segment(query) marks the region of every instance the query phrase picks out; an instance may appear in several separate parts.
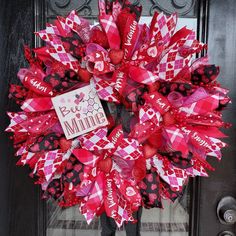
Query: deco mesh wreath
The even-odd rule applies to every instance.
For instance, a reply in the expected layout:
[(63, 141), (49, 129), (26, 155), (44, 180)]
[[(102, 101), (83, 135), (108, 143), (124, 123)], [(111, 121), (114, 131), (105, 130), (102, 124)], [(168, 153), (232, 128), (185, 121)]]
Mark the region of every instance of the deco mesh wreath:
[(221, 159), (221, 149), (227, 145), (218, 138), (226, 137), (218, 128), (229, 126), (222, 121), (221, 110), (229, 103), (228, 90), (221, 87), (216, 81), (220, 68), (208, 63), (208, 57), (191, 60), (193, 55), (207, 47), (195, 39), (195, 32), (185, 27), (176, 32), (177, 14), (166, 16), (162, 13), (154, 13), (150, 26), (138, 23), (142, 8), (126, 2), (113, 1), (106, 3), (102, 0), (99, 3), (99, 24), (91, 26), (87, 20), (80, 17), (73, 10), (66, 18), (60, 17), (52, 24), (47, 24), (46, 29), (35, 34), (46, 42), (46, 46), (33, 49), (34, 57), (29, 48), (25, 47), (25, 54), (30, 66), (19, 70), (18, 76), (22, 85), (11, 84), (10, 95), (21, 106), (22, 112), (8, 112), (11, 122), (6, 131), (14, 133), (12, 137), (17, 150), (16, 155), (20, 157), (18, 165), (28, 165), (33, 169), (31, 176), (37, 178), (36, 184), (41, 184), (45, 198), (53, 197), (62, 208), (77, 205), (89, 224), (95, 216), (105, 211), (107, 215), (113, 218), (120, 227), (124, 221), (134, 221), (132, 215), (141, 205), (147, 208), (162, 207), (161, 199), (169, 199), (173, 201), (180, 195), (189, 178), (197, 176), (207, 176), (206, 169), (214, 170), (206, 160), (207, 156)]

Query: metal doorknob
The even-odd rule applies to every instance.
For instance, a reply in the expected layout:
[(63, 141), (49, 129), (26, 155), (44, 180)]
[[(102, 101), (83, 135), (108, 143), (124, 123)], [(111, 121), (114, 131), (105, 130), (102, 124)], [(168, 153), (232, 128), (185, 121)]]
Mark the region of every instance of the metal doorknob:
[(223, 231), (225, 232), (221, 232), (218, 236), (235, 236), (235, 234), (229, 231)]
[[(218, 205), (217, 210), (217, 215), (220, 222), (220, 223), (224, 224), (231, 225), (235, 223), (236, 223), (236, 200), (232, 197), (228, 196), (221, 199), (221, 200)], [(227, 235), (228, 234), (224, 235), (227, 236)]]

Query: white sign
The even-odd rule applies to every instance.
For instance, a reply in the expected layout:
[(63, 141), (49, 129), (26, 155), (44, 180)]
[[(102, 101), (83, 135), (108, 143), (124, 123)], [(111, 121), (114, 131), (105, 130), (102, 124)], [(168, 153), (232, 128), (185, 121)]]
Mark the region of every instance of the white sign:
[(83, 87), (61, 95), (52, 98), (52, 102), (66, 137), (68, 139), (76, 137), (96, 129), (99, 127), (106, 126), (108, 123), (106, 116), (98, 96), (94, 88), (89, 85), (84, 87)]

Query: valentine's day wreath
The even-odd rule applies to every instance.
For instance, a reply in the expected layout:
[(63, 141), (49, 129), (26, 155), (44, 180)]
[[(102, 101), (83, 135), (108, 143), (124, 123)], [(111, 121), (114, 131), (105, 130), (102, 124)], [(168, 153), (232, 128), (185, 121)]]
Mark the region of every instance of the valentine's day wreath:
[(221, 87), (216, 80), (219, 73), (219, 67), (209, 64), (207, 57), (192, 60), (195, 54), (206, 48), (206, 45), (196, 40), (195, 32), (185, 27), (175, 32), (177, 14), (167, 15), (155, 12), (150, 25), (138, 23), (142, 8), (131, 4), (127, 1), (112, 1), (109, 3), (99, 0), (99, 25), (90, 25), (89, 21), (78, 16), (74, 10), (65, 18), (59, 17), (52, 24), (47, 24), (46, 29), (36, 33), (47, 45), (31, 50), (25, 46), (25, 56), (29, 63), (29, 67), (20, 69), (18, 75), (21, 85), (11, 84), (9, 96), (22, 106), (20, 112), (8, 112), (11, 122), (6, 131), (13, 133), (12, 138), (19, 157), (17, 165), (29, 165), (32, 170), (31, 174), (42, 187), (44, 198), (54, 198), (62, 208), (77, 205), (89, 224), (95, 216), (105, 211), (107, 215), (113, 218), (120, 227), (124, 221), (134, 221), (132, 215), (141, 205), (147, 208), (162, 207), (162, 199), (174, 200), (181, 195), (183, 188), (188, 182), (189, 177), (200, 176), (207, 176), (206, 170), (213, 170), (206, 158), (211, 156), (221, 160), (221, 149), (227, 145), (219, 139), (225, 137), (219, 128), (229, 126), (222, 119), (222, 109), (229, 103), (228, 90)]

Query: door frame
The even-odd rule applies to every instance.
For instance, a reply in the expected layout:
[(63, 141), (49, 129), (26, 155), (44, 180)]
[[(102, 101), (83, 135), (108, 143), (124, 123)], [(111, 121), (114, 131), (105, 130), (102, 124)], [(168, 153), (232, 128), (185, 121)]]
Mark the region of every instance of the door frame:
[[(200, 214), (200, 207), (201, 185), (201, 177), (197, 177), (190, 180), (189, 185), (190, 183), (190, 199), (189, 232), (189, 236), (199, 236)], [(197, 39), (202, 42), (207, 44), (208, 38), (208, 32), (209, 10), (210, 0), (196, 0), (197, 8)], [(47, 205), (46, 201), (42, 200), (41, 195), (42, 197), (42, 193), (40, 190), (38, 196), (37, 202), (38, 201), (37, 207), (38, 213), (38, 222), (37, 232), (38, 232), (37, 236), (46, 236), (47, 224)], [(37, 32), (45, 27), (46, 15), (46, 0), (34, 0), (34, 31)], [(43, 45), (41, 39), (38, 37), (34, 36), (34, 43), (33, 47), (39, 47)], [(206, 55), (206, 50), (204, 49), (199, 56), (203, 56)]]

